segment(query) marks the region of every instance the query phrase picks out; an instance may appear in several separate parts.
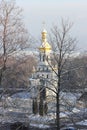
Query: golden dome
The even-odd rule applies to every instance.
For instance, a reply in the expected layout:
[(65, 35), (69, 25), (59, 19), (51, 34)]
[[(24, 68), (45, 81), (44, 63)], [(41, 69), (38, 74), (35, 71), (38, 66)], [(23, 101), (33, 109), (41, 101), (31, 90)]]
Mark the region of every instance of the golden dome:
[(43, 42), (39, 49), (39, 50), (43, 52), (47, 52), (51, 51), (51, 47), (47, 41), (47, 31), (44, 29), (42, 32), (42, 42)]
[(45, 42), (44, 45), (43, 43), (39, 49), (40, 51), (45, 52), (49, 52), (51, 49), (51, 47), (48, 42)]
[(42, 32), (42, 42), (46, 42), (47, 38), (47, 31), (44, 29)]

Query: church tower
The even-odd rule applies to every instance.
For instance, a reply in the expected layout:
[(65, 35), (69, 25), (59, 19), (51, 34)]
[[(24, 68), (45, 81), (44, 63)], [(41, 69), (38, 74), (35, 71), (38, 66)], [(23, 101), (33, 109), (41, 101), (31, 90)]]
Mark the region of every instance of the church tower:
[[(32, 88), (33, 94), (33, 108), (35, 108), (33, 112), (34, 113), (38, 113), (42, 116), (47, 114), (48, 107), (47, 103), (48, 101), (47, 96), (52, 93), (49, 92), (49, 91), (48, 87), (52, 87), (51, 83), (50, 85), (52, 78), (53, 80), (54, 75), (51, 66), (50, 68), (51, 62), (51, 58), (52, 52), (51, 54), (52, 50), (51, 45), (48, 43), (47, 38), (47, 32), (44, 28), (41, 34), (42, 40), (41, 46), (38, 48), (39, 52), (38, 63), (36, 70), (35, 68), (31, 79), (31, 85), (33, 89)], [(36, 110), (36, 106), (38, 107)], [(37, 104), (39, 105), (36, 105)]]
[(49, 43), (47, 41), (47, 31), (44, 29), (42, 32), (42, 44), (39, 48), (39, 58), (38, 71), (38, 75), (36, 76), (41, 77), (45, 79), (49, 78), (50, 74), (49, 75), (50, 69), (49, 65), (50, 63), (51, 49), (51, 47)]
[(39, 114), (42, 115), (46, 114), (47, 112), (47, 98), (46, 100), (47, 94), (47, 86), (48, 84), (47, 79), (48, 81), (51, 77), (51, 68), (49, 67), (50, 61), (51, 47), (49, 43), (47, 41), (47, 31), (44, 29), (42, 32), (42, 43), (40, 47), (39, 48), (39, 58), (37, 70), (37, 78), (39, 78), (40, 85), (38, 86), (40, 86), (39, 91), (40, 91), (39, 96), (39, 101), (40, 99), (39, 104)]

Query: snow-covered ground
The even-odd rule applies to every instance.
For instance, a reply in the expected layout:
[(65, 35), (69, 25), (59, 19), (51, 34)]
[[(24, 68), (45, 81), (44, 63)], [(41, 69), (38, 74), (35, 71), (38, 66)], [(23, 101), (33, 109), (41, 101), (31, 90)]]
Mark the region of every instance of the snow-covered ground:
[(33, 122), (36, 121), (34, 122), (41, 123), (43, 122), (45, 124), (49, 124), (49, 121), (51, 123), (55, 123), (54, 116), (51, 115), (41, 116), (37, 114), (38, 115), (33, 115), (33, 114), (29, 116), (30, 122), (34, 121)]
[(84, 125), (87, 126), (87, 120), (82, 120), (84, 121), (81, 121), (75, 124), (83, 125), (84, 127)]
[[(21, 113), (26, 113), (24, 114), (28, 113), (27, 117), (28, 117), (30, 125), (33, 126), (41, 128), (49, 128), (50, 126), (50, 124), (54, 124), (55, 122), (55, 113), (50, 113), (46, 116), (42, 117), (38, 115), (36, 115), (36, 116), (31, 113), (32, 99), (32, 95), (30, 93), (26, 92), (21, 92), (23, 93), (18, 93), (13, 95), (13, 96), (5, 98), (7, 99), (2, 98), (5, 100), (4, 104), (5, 108), (1, 107), (0, 108), (0, 122), (4, 122), (2, 123), (9, 122), (14, 122), (13, 116), (14, 116), (13, 114), (11, 118), (11, 116), (8, 116), (8, 114), (6, 116), (6, 113), (10, 113), (9, 114), (12, 112), (14, 113), (14, 112), (18, 113), (16, 112)], [(60, 117), (64, 120), (65, 119), (69, 117), (67, 116), (69, 116), (74, 113), (74, 114), (78, 114), (78, 112), (80, 116), (80, 113), (87, 113), (87, 109), (78, 109), (74, 107), (74, 109), (72, 106), (72, 111), (63, 111), (60, 113)], [(70, 104), (72, 104), (73, 107), (76, 102), (76, 98), (75, 94), (70, 94), (72, 93), (67, 94), (63, 93), (61, 94), (61, 98), (63, 101), (63, 97), (67, 103), (68, 100)], [(87, 120), (82, 120), (76, 123), (79, 125), (79, 124), (84, 125), (84, 123), (87, 127)], [(16, 122), (16, 117), (15, 120)]]
[(53, 117), (51, 116), (43, 116), (43, 117), (39, 115), (33, 116), (35, 115), (31, 115), (29, 116), (30, 126), (41, 128), (49, 128), (50, 127), (50, 123), (55, 123), (55, 121)]

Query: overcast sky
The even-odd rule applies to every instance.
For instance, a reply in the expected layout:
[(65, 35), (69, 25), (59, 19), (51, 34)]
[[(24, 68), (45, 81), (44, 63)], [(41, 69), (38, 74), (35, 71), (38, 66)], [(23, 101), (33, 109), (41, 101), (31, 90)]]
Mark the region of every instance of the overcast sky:
[(41, 24), (44, 22), (46, 23), (46, 27), (47, 31), (49, 31), (53, 24), (57, 24), (61, 17), (65, 19), (69, 19), (69, 21), (74, 22), (74, 25), (72, 30), (73, 36), (75, 36), (77, 38), (78, 42), (77, 47), (78, 45), (79, 50), (87, 50), (87, 0), (16, 0), (17, 5), (18, 5), (23, 8), (24, 12), (24, 18), (26, 26), (31, 34), (36, 38), (39, 39), (41, 34), (41, 30), (43, 25)]

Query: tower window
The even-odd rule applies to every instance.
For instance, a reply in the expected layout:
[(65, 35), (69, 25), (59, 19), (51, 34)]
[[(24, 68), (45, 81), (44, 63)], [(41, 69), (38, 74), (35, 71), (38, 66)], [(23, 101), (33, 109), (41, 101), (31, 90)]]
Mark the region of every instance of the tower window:
[(44, 74), (42, 74), (42, 77), (44, 77)]
[(39, 78), (39, 75), (37, 75), (37, 78)]
[(48, 55), (47, 57), (47, 62), (48, 60)]
[(43, 55), (43, 61), (45, 61), (45, 55)]
[(48, 74), (47, 77), (48, 79)]
[(40, 62), (41, 60), (41, 53), (40, 55)]

